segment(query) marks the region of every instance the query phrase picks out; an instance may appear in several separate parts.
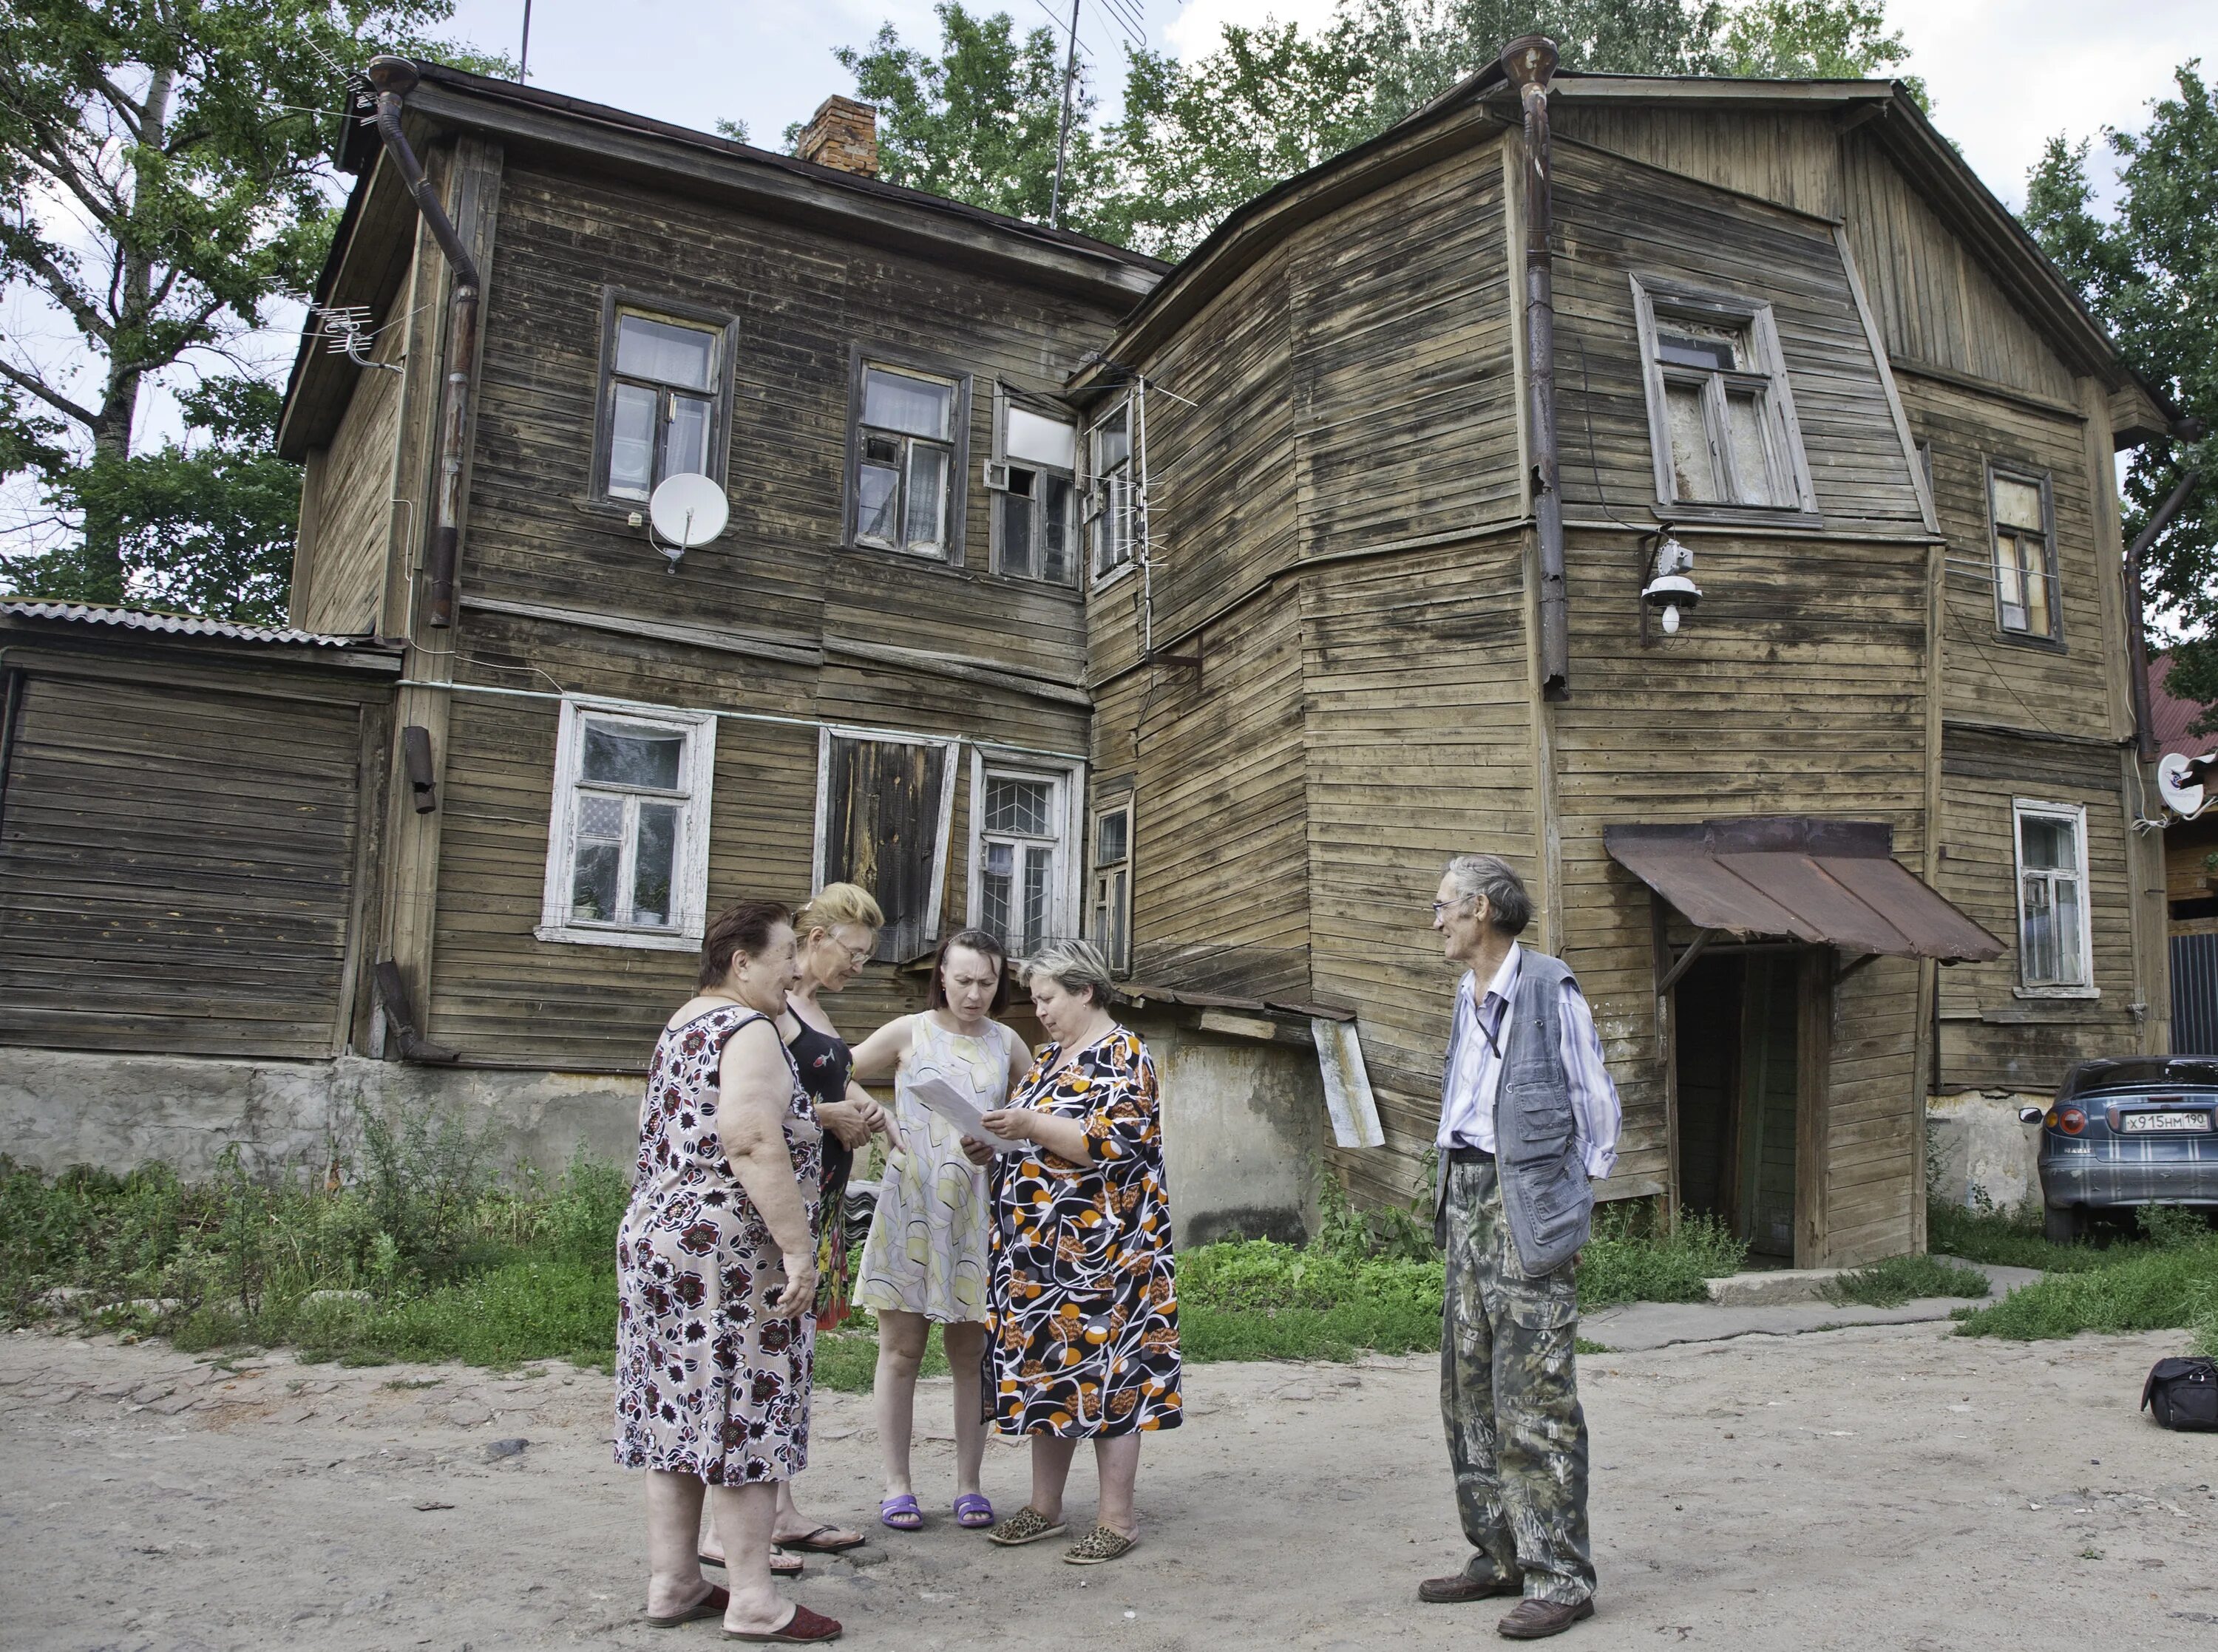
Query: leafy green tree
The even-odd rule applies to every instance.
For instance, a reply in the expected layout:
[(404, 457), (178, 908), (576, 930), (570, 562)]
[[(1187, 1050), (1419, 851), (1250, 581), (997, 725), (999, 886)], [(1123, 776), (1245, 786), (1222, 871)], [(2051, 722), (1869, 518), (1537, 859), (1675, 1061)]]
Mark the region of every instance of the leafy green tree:
[[(232, 511), (215, 477), (243, 482), (260, 403), (251, 393), (211, 388), (187, 399), (188, 412), (214, 420), (203, 443), (136, 456), (133, 440), (146, 389), (171, 371), (237, 364), (243, 340), (264, 323), (272, 298), (307, 291), (325, 257), (336, 213), (328, 164), (350, 70), (381, 49), (470, 62), (420, 33), (451, 14), (451, 0), (9, 0), (0, 7), (0, 285), (65, 317), (75, 335), (71, 353), (44, 361), (16, 339), (0, 351), (0, 459), (11, 476), (30, 475), (76, 535), (59, 550), (0, 552), (8, 579), (26, 591), (109, 603), (157, 592), (258, 614), (271, 607), (270, 535), (292, 529), (268, 513), (269, 474), (256, 469), (251, 499)], [(215, 561), (226, 546), (250, 558), (227, 585)], [(195, 545), (134, 563), (171, 541)]]
[[(2139, 133), (2104, 128), (2103, 144), (2118, 160), (2119, 195), (2110, 211), (2099, 210), (2087, 171), (2091, 144), (2054, 138), (2030, 176), (2025, 221), (2053, 261), (2073, 282), (2132, 366), (2149, 382), (2163, 387), (2184, 413), (2218, 431), (2218, 109), (2194, 59), (2175, 71), (2176, 96), (2153, 101), (2147, 127)], [(2144, 593), (2154, 621), (2182, 639), (2172, 647), (2171, 693), (2218, 707), (2218, 438), (2160, 442), (2136, 450), (2125, 482), (2125, 533), (2135, 537), (2188, 469), (2200, 470), (2203, 480), (2143, 560)], [(2203, 732), (2218, 731), (2218, 711), (2203, 719)]]
[[(1884, 0), (1751, 0), (1732, 12), (1724, 30), (1714, 71), (1747, 78), (1873, 79), (1908, 59), (1909, 50), (1899, 31), (1887, 32)], [(1930, 98), (1923, 79), (1905, 76), (1903, 83), (1921, 107), (1930, 108)]]

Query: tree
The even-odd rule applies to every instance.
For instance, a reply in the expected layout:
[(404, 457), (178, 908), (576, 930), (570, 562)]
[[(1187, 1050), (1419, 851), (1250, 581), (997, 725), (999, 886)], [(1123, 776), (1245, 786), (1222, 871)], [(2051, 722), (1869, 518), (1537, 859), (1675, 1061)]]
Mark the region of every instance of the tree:
[[(1716, 72), (1746, 77), (1835, 79), (1868, 79), (1907, 60), (1910, 52), (1899, 32), (1887, 33), (1884, 0), (1754, 0), (1733, 12), (1723, 33)], [(1902, 84), (1921, 107), (1930, 109), (1930, 98), (1922, 78), (1905, 76)]]
[[(2119, 198), (2108, 214), (2098, 212), (2088, 173), (2091, 144), (2053, 138), (2029, 180), (2026, 225), (2119, 345), (2127, 362), (2208, 430), (2218, 430), (2218, 109), (2194, 59), (2175, 71), (2176, 96), (2153, 101), (2149, 122), (2140, 133), (2105, 127), (2104, 145), (2118, 159)], [(2129, 540), (2140, 533), (2187, 469), (2198, 469), (2204, 479), (2143, 560), (2144, 595), (2155, 622), (2178, 640), (2152, 640), (2172, 653), (2171, 693), (2218, 707), (2218, 442), (2207, 437), (2151, 443), (2135, 451), (2125, 483), (2124, 529)], [(2218, 732), (2218, 708), (2203, 718), (2199, 732)]]
[[(451, 0), (10, 0), (0, 11), (0, 285), (52, 306), (76, 334), (71, 353), (44, 361), (15, 339), (0, 356), (0, 459), (12, 476), (29, 473), (76, 533), (76, 541), (45, 554), (0, 553), (10, 579), (26, 591), (111, 603), (156, 591), (258, 613), (270, 609), (271, 534), (290, 537), (290, 520), (269, 514), (273, 473), (257, 468), (246, 444), (270, 424), (262, 399), (211, 382), (185, 398), (188, 414), (210, 419), (208, 441), (136, 456), (133, 436), (147, 387), (181, 368), (239, 367), (241, 341), (263, 323), (273, 296), (305, 293), (323, 262), (336, 213), (326, 160), (350, 70), (381, 49), (456, 58), (418, 31), (451, 14)], [(217, 478), (245, 483), (250, 497), (236, 510)], [(229, 551), (249, 559), (226, 585), (219, 561)], [(180, 534), (198, 549), (160, 548)]]

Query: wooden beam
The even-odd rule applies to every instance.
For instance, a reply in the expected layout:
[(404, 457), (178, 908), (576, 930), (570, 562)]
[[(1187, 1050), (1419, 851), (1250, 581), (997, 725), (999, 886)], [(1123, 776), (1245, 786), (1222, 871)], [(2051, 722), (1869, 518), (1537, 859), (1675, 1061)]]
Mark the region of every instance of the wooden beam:
[(1656, 995), (1660, 999), (1667, 995), (1721, 931), (1715, 929), (1706, 929), (1700, 931), (1687, 950), (1681, 954), (1658, 982)]

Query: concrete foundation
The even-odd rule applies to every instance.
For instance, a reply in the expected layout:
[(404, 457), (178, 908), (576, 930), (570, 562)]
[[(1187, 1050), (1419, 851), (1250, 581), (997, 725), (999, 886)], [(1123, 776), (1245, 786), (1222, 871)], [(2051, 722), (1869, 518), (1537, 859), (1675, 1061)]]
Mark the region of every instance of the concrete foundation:
[(1316, 1051), (1305, 1046), (1201, 1035), (1175, 1025), (1143, 1024), (1134, 1018), (1157, 1066), (1175, 1243), (1182, 1248), (1235, 1235), (1300, 1242), (1317, 1228), (1319, 1158), (1329, 1135), (1329, 1116)]
[(1929, 1197), (1971, 1208), (1986, 1200), (1998, 1209), (2010, 1209), (2041, 1199), (2038, 1173), (2039, 1125), (2021, 1124), (2017, 1115), (2021, 1105), (2048, 1106), (2049, 1095), (1996, 1091), (1967, 1091), (1951, 1096), (1928, 1098)]

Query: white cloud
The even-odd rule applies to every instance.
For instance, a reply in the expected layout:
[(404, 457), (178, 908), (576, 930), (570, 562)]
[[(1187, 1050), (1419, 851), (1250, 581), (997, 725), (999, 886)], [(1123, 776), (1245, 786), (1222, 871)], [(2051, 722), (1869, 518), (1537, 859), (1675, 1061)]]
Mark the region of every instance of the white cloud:
[(1162, 33), (1180, 58), (1205, 55), (1217, 45), (1226, 23), (1252, 27), (1267, 21), (1298, 23), (1309, 32), (1317, 30), (1331, 20), (1335, 0), (1186, 0), (1174, 20), (1166, 25)]

